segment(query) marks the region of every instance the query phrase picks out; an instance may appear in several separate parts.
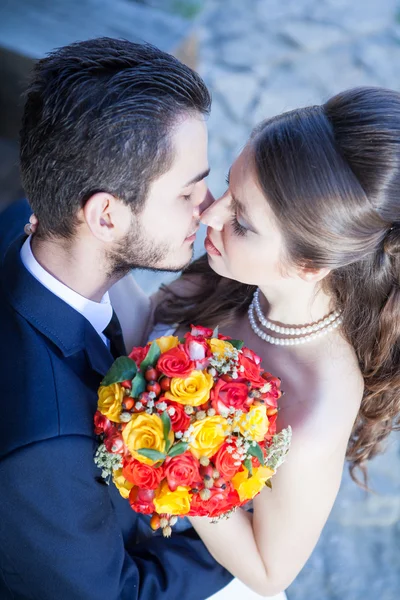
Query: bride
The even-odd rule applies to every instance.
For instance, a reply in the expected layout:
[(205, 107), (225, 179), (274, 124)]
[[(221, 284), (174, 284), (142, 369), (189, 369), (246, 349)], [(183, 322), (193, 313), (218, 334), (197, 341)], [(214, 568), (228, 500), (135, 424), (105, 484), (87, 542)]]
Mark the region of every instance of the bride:
[[(201, 221), (208, 227), (205, 247), (208, 255), (195, 261), (177, 281), (153, 296), (154, 321), (184, 331), (192, 323), (208, 326), (220, 325), (223, 333), (242, 340), (262, 357), (264, 367), (281, 377), (284, 394), (278, 419), (279, 429), (291, 424), (294, 437), (288, 459), (274, 477), (272, 491), (267, 488), (253, 500), (253, 513), (240, 509), (228, 520), (213, 525), (203, 518), (189, 519), (213, 556), (247, 586), (262, 596), (271, 596), (288, 587), (302, 569), (317, 542), (339, 490), (344, 463), (347, 458), (354, 479), (358, 468), (365, 476), (365, 462), (379, 452), (394, 423), (399, 423), (400, 401), (400, 94), (377, 88), (360, 88), (339, 94), (321, 106), (298, 109), (262, 122), (254, 131), (241, 154), (231, 167), (226, 193), (202, 214)], [(165, 331), (164, 325), (153, 332), (153, 338)], [(129, 320), (129, 305), (120, 321)], [(115, 289), (114, 294), (123, 294), (123, 286)]]
[[(148, 331), (155, 325), (150, 340), (171, 330), (185, 331), (191, 323), (207, 326), (219, 325), (223, 333), (242, 340), (261, 357), (265, 368), (281, 378), (284, 391), (278, 419), (278, 430), (291, 424), (294, 436), (288, 459), (273, 478), (273, 490), (266, 488), (253, 500), (253, 511), (239, 510), (228, 520), (211, 525), (206, 518), (190, 518), (190, 522), (215, 558), (245, 585), (235, 591), (235, 582), (214, 596), (218, 599), (233, 598), (236, 592), (243, 600), (252, 597), (252, 591), (265, 597), (280, 593), (292, 583), (314, 549), (338, 492), (346, 459), (355, 480), (358, 472), (367, 483), (365, 463), (382, 449), (382, 443), (400, 418), (400, 93), (377, 88), (361, 88), (341, 93), (320, 106), (298, 109), (264, 121), (254, 131), (245, 147), (230, 169), (227, 192), (203, 213), (200, 220), (207, 226), (206, 255), (190, 265), (179, 279), (152, 297), (153, 314)], [(110, 294), (123, 328), (127, 347), (143, 342), (133, 335), (128, 276), (115, 285)]]

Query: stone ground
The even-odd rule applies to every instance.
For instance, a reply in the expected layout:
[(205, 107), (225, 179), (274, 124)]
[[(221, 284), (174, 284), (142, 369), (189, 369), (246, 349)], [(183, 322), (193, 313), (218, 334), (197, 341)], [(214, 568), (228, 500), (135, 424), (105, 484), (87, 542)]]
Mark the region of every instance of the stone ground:
[[(322, 102), (341, 90), (361, 85), (379, 85), (400, 90), (400, 2), (392, 0), (212, 0), (207, 5), (202, 17), (202, 33), (200, 47), (200, 71), (213, 93), (213, 110), (209, 121), (211, 174), (209, 180), (211, 190), (217, 196), (225, 190), (225, 177), (229, 167), (253, 126), (262, 119), (293, 108)], [(373, 461), (370, 466), (371, 485), (376, 493), (368, 494), (357, 488), (345, 471), (339, 496), (318, 544), (306, 566), (287, 592), (289, 600), (394, 600), (400, 597), (400, 436), (393, 433), (386, 453)]]

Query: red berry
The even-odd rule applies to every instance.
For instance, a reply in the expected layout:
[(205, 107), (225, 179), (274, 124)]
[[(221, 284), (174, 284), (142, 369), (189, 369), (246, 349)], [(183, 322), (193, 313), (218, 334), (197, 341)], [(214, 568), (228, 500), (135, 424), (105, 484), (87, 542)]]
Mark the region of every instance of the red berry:
[(160, 386), (162, 391), (165, 392), (165, 391), (169, 391), (171, 382), (171, 379), (168, 377), (163, 377), (160, 382)]
[(126, 389), (132, 389), (132, 384), (131, 380), (126, 380), (122, 382), (121, 385), (123, 387)]
[(160, 525), (160, 516), (156, 513), (154, 513), (150, 521), (150, 525), (153, 531), (159, 529)]
[(144, 405), (146, 405), (149, 400), (151, 400), (151, 397), (150, 397), (148, 392), (141, 392), (139, 396), (139, 401)]
[(146, 380), (150, 382), (151, 381), (157, 380), (158, 375), (157, 370), (153, 367), (148, 367), (146, 371), (144, 376)]
[(134, 401), (132, 398), (128, 398), (124, 401), (123, 405), (126, 411), (127, 409), (128, 411), (132, 409), (134, 405)]
[(161, 388), (160, 384), (156, 381), (152, 380), (153, 381), (150, 381), (146, 388), (148, 392), (154, 392), (156, 395), (157, 397), (161, 392)]
[(229, 375), (227, 374), (223, 374), (221, 377), (222, 380), (226, 382), (230, 382), (234, 379)]

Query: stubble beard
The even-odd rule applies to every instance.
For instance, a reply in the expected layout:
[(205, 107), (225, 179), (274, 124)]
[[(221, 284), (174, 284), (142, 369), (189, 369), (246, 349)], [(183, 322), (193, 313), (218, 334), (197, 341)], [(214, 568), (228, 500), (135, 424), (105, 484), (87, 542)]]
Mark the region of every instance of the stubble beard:
[[(172, 248), (168, 243), (159, 244), (147, 239), (144, 235), (140, 233), (139, 228), (132, 226), (130, 231), (123, 240), (119, 242), (115, 248), (108, 253), (107, 262), (109, 266), (108, 270), (108, 274), (111, 279), (117, 280), (125, 276), (133, 269), (144, 269), (156, 272), (164, 271), (168, 272), (180, 272), (190, 263), (193, 257), (193, 247), (190, 259), (183, 264), (179, 265), (165, 265), (165, 258), (172, 254)], [(159, 265), (164, 263), (164, 267)]]

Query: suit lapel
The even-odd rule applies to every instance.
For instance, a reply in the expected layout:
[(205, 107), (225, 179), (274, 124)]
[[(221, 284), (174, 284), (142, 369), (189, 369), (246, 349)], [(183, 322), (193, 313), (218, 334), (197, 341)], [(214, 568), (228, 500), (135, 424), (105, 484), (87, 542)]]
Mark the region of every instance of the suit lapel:
[(11, 245), (6, 254), (0, 272), (0, 283), (3, 293), (15, 310), (37, 330), (55, 345), (65, 357), (69, 357), (79, 352), (85, 351), (91, 366), (99, 375), (104, 376), (114, 360), (110, 352), (88, 320), (62, 300), (56, 296), (35, 279), (24, 266), (20, 257), (20, 251), (24, 238), (22, 237)]

